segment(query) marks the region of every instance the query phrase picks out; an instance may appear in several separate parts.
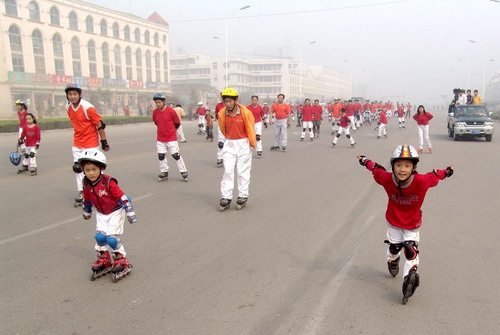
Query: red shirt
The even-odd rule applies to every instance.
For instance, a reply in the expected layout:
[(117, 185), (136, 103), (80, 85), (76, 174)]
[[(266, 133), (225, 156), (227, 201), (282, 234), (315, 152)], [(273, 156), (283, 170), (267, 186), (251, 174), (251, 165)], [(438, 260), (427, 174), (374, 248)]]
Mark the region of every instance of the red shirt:
[(216, 116), (220, 110), (224, 107), (225, 107), (224, 103), (222, 102), (220, 102), (216, 105), (215, 110)]
[(404, 117), (405, 113), (403, 108), (402, 106), (397, 109), (397, 113), (398, 117)]
[(226, 113), (225, 124), (225, 137), (228, 139), (239, 139), (248, 137), (245, 127), (244, 121), (241, 113), (230, 115), (232, 114), (227, 115)]
[(84, 177), (83, 194), (85, 205), (95, 206), (96, 210), (100, 213), (107, 215), (123, 207), (121, 197), (125, 194), (118, 185), (116, 179), (104, 174), (94, 184), (88, 179)]
[(313, 115), (313, 106), (309, 105), (310, 106), (303, 106), (302, 109), (302, 121), (305, 122), (309, 122), (313, 120), (312, 113)]
[(19, 128), (22, 128), (27, 124), (26, 120), (26, 116), (28, 113), (28, 111), (24, 110), (19, 111), (21, 112), (17, 112), (19, 119)]
[(366, 163), (366, 168), (372, 172), (374, 180), (384, 188), (388, 196), (388, 203), (386, 213), (386, 220), (393, 226), (404, 229), (414, 229), (419, 228), (422, 224), (422, 214), (421, 209), (426, 193), (429, 188), (437, 185), (439, 181), (446, 177), (446, 170), (438, 170), (425, 174), (414, 174), (410, 183), (398, 189), (397, 183), (393, 174), (381, 168), (375, 168), (375, 163), (369, 160)]
[(197, 108), (196, 113), (197, 114), (200, 116), (204, 116), (206, 115), (206, 111), (205, 107), (201, 106)]
[(263, 110), (266, 115), (269, 114), (269, 110), (270, 110), (269, 106), (265, 105), (264, 104)]
[(347, 116), (354, 116), (354, 106), (352, 104), (348, 104), (344, 106), (346, 113)]
[(27, 147), (33, 147), (40, 143), (41, 138), (41, 134), (40, 129), (38, 125), (34, 124), (34, 127), (30, 127), (27, 125), (24, 126), (22, 132), (20, 139), (24, 139), (25, 137), (25, 143)]
[(276, 114), (275, 115), (276, 119), (286, 119), (291, 112), (290, 108), (286, 103), (280, 104), (274, 103), (272, 106), (272, 112)]
[(389, 123), (388, 122), (387, 116), (385, 112), (384, 111), (380, 113), (380, 120), (379, 118), (380, 123), (385, 124)]
[(177, 114), (173, 109), (169, 107), (165, 107), (164, 110), (159, 110), (157, 107), (153, 112), (153, 121), (157, 126), (157, 141), (164, 142), (177, 141), (176, 129), (175, 124), (180, 124), (179, 118)]
[(364, 111), (370, 111), (371, 107), (371, 104), (367, 103), (366, 102), (363, 106)]
[(322, 120), (322, 117), (323, 109), (321, 105), (312, 105), (313, 113), (313, 120), (315, 121)]
[(355, 103), (353, 106), (354, 112), (358, 112), (359, 114), (359, 112), (362, 108), (362, 105), (358, 102), (359, 103)]
[(252, 113), (254, 115), (255, 123), (263, 121), (262, 120), (263, 115), (264, 117), (264, 111), (262, 107), (263, 106), (258, 105), (254, 107), (252, 105), (248, 105), (247, 107)]
[(344, 115), (340, 117), (340, 126), (344, 128), (347, 128), (349, 123), (350, 123), (350, 120), (348, 116), (346, 115), (348, 114), (344, 114)]
[(340, 111), (342, 107), (342, 105), (340, 104), (333, 104), (332, 107), (332, 117), (337, 119), (340, 118)]
[(428, 125), (430, 120), (434, 117), (433, 116), (431, 113), (427, 112), (423, 113), (417, 113), (413, 116), (414, 120), (416, 120), (418, 125)]

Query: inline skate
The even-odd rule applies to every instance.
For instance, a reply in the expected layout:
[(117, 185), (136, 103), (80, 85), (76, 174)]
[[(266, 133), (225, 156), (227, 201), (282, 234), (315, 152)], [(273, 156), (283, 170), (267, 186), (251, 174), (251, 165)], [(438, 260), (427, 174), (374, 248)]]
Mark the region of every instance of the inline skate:
[(230, 208), (231, 199), (222, 198), (220, 201), (220, 209), (219, 207), (220, 212), (226, 211), (225, 210)]
[(238, 197), (237, 200), (237, 210), (241, 210), (242, 208), (246, 207), (246, 203), (248, 199), (249, 198), (243, 197)]
[(109, 272), (112, 270), (112, 266), (111, 257), (109, 251), (101, 251), (97, 253), (99, 254), (97, 259), (92, 266), (92, 274), (90, 278), (93, 281), (100, 277), (104, 276)]
[(113, 266), (111, 271), (112, 273), (112, 281), (116, 283), (120, 280), (129, 275), (131, 272), (132, 265), (128, 263), (128, 262), (127, 258), (120, 253), (115, 251), (114, 256), (114, 261)]

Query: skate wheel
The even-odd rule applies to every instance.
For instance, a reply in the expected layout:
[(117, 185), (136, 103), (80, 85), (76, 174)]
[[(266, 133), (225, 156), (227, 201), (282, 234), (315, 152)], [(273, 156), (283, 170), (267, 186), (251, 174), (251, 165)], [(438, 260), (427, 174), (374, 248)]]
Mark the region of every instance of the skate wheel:
[(77, 203), (74, 203), (74, 208), (76, 208), (78, 206)]
[(112, 281), (115, 283), (117, 283), (119, 280), (116, 274), (113, 274), (112, 277)]
[(92, 281), (95, 281), (96, 279), (95, 275), (93, 272), (90, 277), (91, 282)]

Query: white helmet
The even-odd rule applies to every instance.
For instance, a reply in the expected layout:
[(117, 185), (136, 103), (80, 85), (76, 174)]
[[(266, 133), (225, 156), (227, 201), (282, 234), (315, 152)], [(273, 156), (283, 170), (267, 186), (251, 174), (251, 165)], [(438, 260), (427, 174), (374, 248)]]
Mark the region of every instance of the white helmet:
[(407, 159), (412, 160), (415, 165), (419, 162), (419, 158), (417, 150), (415, 150), (415, 148), (410, 145), (400, 145), (396, 147), (391, 156), (390, 162), (393, 167), (395, 161), (399, 159)]
[(101, 166), (102, 169), (105, 169), (107, 165), (107, 160), (105, 155), (100, 150), (94, 149), (87, 149), (80, 155), (78, 161), (82, 167), (84, 164), (84, 162), (88, 162), (97, 163), (97, 165)]
[(199, 103), (198, 101), (198, 106), (202, 106), (203, 104), (204, 103), (200, 101)]

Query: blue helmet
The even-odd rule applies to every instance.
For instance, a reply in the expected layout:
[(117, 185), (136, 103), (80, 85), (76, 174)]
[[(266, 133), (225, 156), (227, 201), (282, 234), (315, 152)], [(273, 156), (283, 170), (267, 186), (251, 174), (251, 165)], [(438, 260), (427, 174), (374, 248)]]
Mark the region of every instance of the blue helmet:
[(68, 91), (74, 90), (78, 92), (80, 96), (82, 94), (82, 90), (79, 84), (73, 83), (71, 83), (66, 86), (65, 91), (65, 92), (67, 95)]
[(153, 100), (161, 100), (165, 101), (166, 100), (166, 96), (162, 93), (157, 93), (153, 96)]
[(18, 166), (19, 165), (21, 161), (21, 157), (19, 153), (17, 151), (15, 152), (11, 152), (9, 156), (9, 158), (11, 162), (14, 166)]

